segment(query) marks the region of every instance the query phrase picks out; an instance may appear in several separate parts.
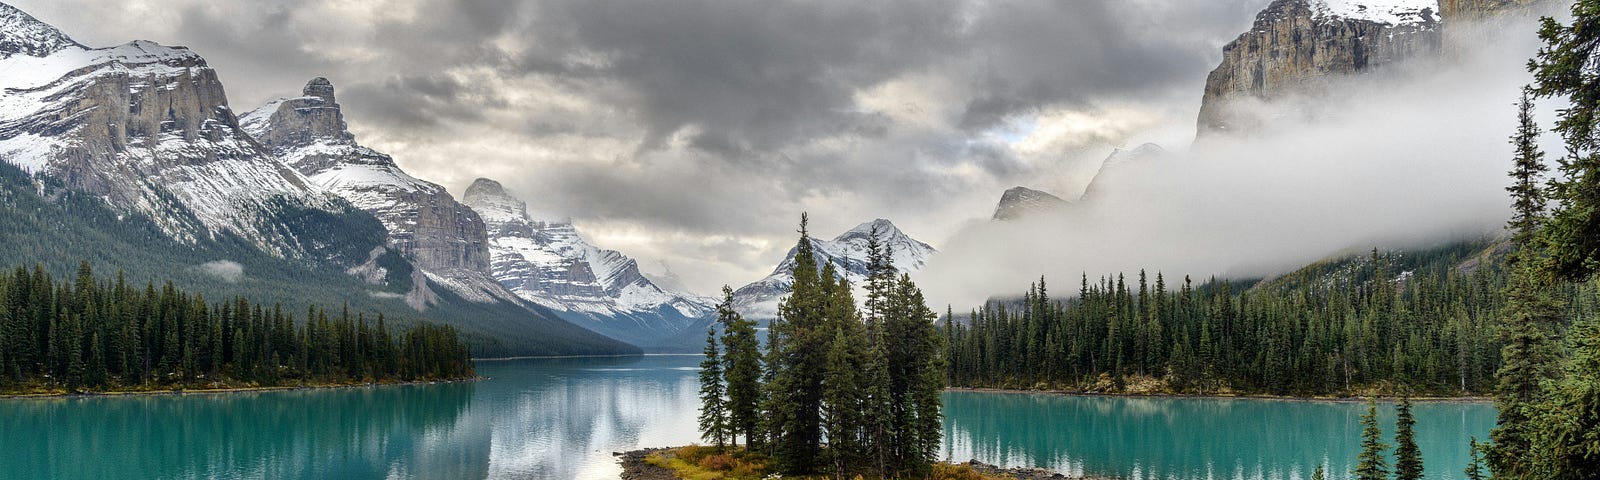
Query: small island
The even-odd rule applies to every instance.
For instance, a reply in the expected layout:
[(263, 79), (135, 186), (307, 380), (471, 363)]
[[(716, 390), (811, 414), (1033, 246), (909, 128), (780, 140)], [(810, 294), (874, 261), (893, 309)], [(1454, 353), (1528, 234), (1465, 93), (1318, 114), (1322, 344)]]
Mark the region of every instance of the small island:
[[(728, 448), (720, 453), (713, 447), (691, 445), (674, 448), (656, 448), (614, 453), (623, 467), (622, 480), (729, 479), (763, 479), (775, 473), (769, 457), (737, 448)], [(1075, 477), (1040, 468), (1002, 467), (973, 460), (964, 463), (934, 462), (926, 478), (938, 480), (1110, 480), (1105, 477)]]
[(40, 266), (0, 273), (0, 396), (153, 393), (180, 391), (219, 392), (463, 380), (476, 378), (468, 350), (452, 327), (419, 322), (392, 331), (381, 313), (372, 323), (345, 308), (334, 317), (316, 306), (307, 307), (305, 318), (297, 318), (277, 305), (267, 306), (241, 298), (213, 303), (168, 283), (158, 288), (151, 282), (141, 288), (129, 284), (121, 271), (112, 279), (98, 279), (85, 261), (73, 282), (58, 282)]

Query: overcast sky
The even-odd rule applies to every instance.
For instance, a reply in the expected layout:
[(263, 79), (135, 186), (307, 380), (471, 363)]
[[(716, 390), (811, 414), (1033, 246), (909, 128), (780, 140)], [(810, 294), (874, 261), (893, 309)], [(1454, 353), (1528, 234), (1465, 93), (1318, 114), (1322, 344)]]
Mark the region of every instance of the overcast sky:
[(1206, 73), (1220, 60), (1221, 46), (1245, 30), (1267, 0), (941, 1), (764, 1), (676, 0), (667, 2), (374, 0), (158, 0), (7, 0), (92, 47), (139, 39), (192, 47), (217, 68), (236, 111), (246, 111), (274, 97), (293, 95), (313, 76), (331, 78), (357, 141), (390, 154), (410, 173), (459, 193), (477, 176), (496, 178), (545, 215), (572, 218), (592, 243), (637, 257), (646, 272), (660, 274), (668, 267), (700, 294), (755, 280), (767, 274), (793, 242), (799, 212), (810, 211), (816, 233), (826, 237), (879, 216), (938, 248), (964, 225), (988, 218), (1003, 189), (1022, 184), (1071, 197), (1083, 190), (1087, 171), (1114, 148), (1152, 142), (1180, 151), (1191, 141)]

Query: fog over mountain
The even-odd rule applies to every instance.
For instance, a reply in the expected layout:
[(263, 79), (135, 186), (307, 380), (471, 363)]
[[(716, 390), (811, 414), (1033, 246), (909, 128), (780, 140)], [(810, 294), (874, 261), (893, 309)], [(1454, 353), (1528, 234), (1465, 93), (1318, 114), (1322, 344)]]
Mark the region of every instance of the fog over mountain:
[[(700, 295), (763, 278), (794, 244), (798, 213), (810, 210), (814, 231), (842, 231), (866, 219), (888, 218), (942, 251), (922, 274), (935, 302), (965, 305), (988, 294), (1019, 290), (1042, 273), (1062, 278), (1142, 267), (1195, 275), (1260, 273), (1342, 250), (1448, 233), (1494, 232), (1505, 211), (1502, 190), (1511, 106), (1535, 43), (1531, 22), (1493, 29), (1447, 51), (1442, 66), (1412, 65), (1342, 81), (1335, 97), (1282, 97), (1253, 107), (1277, 113), (1247, 145), (1221, 140), (1191, 151), (1202, 92), (1227, 43), (1248, 30), (1268, 0), (1067, 2), (680, 2), (624, 6), (580, 1), (548, 2), (412, 0), (262, 2), (19, 0), (17, 6), (100, 45), (137, 37), (196, 48), (216, 67), (236, 104), (259, 105), (289, 86), (320, 75), (337, 83), (352, 132), (377, 151), (393, 152), (404, 170), (460, 194), (475, 177), (491, 177), (526, 195), (529, 209), (567, 217), (597, 247), (628, 252), (647, 277), (671, 273)], [(1122, 164), (1097, 180), (1095, 199), (1056, 216), (989, 224), (1000, 192), (1020, 184), (1073, 199), (1084, 191), (1109, 153), (1150, 142), (1174, 152), (1158, 161)]]
[(219, 2), (196, 0), (18, 0), (15, 5), (98, 46), (140, 38), (195, 48), (217, 68), (235, 105), (257, 106), (318, 75), (336, 83), (352, 132), (368, 147), (393, 154), (404, 171), (460, 194), (477, 177), (495, 178), (528, 195), (529, 209), (567, 215), (596, 246), (628, 252), (648, 274), (664, 273), (663, 261), (693, 290), (703, 294), (763, 278), (795, 243), (794, 224), (802, 210), (810, 210), (815, 231), (841, 232), (867, 219), (886, 218), (937, 246), (965, 219), (987, 219), (1001, 191), (1020, 184), (1052, 192), (1078, 191), (1111, 149), (1150, 142), (1179, 147), (1191, 138), (1205, 76), (1220, 57), (1220, 47), (1244, 29), (1267, 0), (1064, 2), (687, 2), (628, 4), (580, 1), (478, 1), (418, 0)]
[[(1198, 284), (1213, 275), (1243, 278), (1270, 275), (1341, 252), (1414, 247), (1464, 237), (1498, 235), (1510, 211), (1505, 190), (1518, 90), (1531, 79), (1522, 66), (1538, 47), (1534, 21), (1519, 16), (1487, 28), (1472, 27), (1455, 46), (1437, 60), (1416, 61), (1381, 72), (1336, 79), (1326, 95), (1290, 97), (1253, 106), (1272, 121), (1248, 138), (1205, 141), (1183, 153), (1121, 164), (1095, 180), (1095, 196), (1054, 215), (1034, 215), (1011, 222), (973, 222), (945, 244), (920, 277), (931, 298), (961, 306), (977, 305), (1005, 284), (1017, 295), (1041, 275), (1049, 276), (1058, 292), (1075, 292), (1081, 273), (1094, 277), (1146, 269), (1167, 273), (1170, 284), (1192, 274)], [(1548, 129), (1557, 104), (1541, 103), (1539, 115)], [(1547, 134), (1544, 141), (1552, 159), (1561, 151), (1557, 138)]]

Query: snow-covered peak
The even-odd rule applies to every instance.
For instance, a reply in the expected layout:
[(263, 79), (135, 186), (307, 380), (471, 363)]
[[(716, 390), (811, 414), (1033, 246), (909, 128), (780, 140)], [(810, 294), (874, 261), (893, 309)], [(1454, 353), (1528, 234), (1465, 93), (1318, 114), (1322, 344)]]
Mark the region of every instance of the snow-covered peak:
[(1311, 0), (1311, 6), (1318, 18), (1340, 18), (1366, 21), (1394, 26), (1440, 22), (1438, 0)]
[(881, 238), (888, 238), (906, 235), (890, 221), (880, 218), (867, 222), (865, 222), (843, 233), (835, 238), (834, 241), (847, 241), (853, 238), (858, 238), (865, 239), (871, 236), (875, 232)]
[[(682, 321), (711, 313), (711, 300), (662, 288), (640, 273), (636, 261), (620, 252), (598, 248), (585, 240), (569, 220), (548, 221), (528, 216), (525, 202), (508, 193), (499, 181), (479, 177), (464, 193), (462, 201), (476, 211), (488, 228), (494, 277), (522, 298), (568, 314), (569, 318), (595, 322), (587, 325), (608, 335), (639, 342), (627, 332), (614, 330), (614, 321), (625, 317), (642, 331), (672, 331), (684, 325)], [(663, 317), (669, 309), (677, 313)]]
[(26, 13), (8, 4), (0, 3), (0, 58), (5, 58), (17, 54), (38, 57), (43, 57), (69, 47), (83, 48), (78, 43), (53, 26), (38, 20)]
[(502, 184), (497, 181), (485, 178), (478, 178), (468, 187), (463, 196), (463, 202), (476, 210), (486, 223), (495, 226), (511, 223), (523, 223), (528, 220), (525, 203), (507, 193)]

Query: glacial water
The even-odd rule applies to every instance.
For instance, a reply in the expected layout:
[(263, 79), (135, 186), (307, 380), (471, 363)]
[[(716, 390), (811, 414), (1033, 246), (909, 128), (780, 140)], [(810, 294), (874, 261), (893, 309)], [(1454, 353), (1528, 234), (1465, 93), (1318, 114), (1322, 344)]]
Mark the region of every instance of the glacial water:
[[(481, 382), (245, 393), (0, 400), (0, 479), (197, 478), (242, 479), (501, 478), (616, 479), (620, 469), (611, 453), (643, 447), (679, 445), (696, 441), (697, 356), (652, 356), (625, 358), (543, 359), (479, 362)], [(1355, 459), (1361, 403), (1246, 400), (1120, 398), (962, 392), (946, 393), (945, 456), (958, 461), (974, 458), (996, 464), (1041, 466), (1071, 473), (1113, 475), (1127, 478), (1292, 479), (1308, 477), (1313, 465), (1324, 462), (1339, 479)], [(1477, 403), (1430, 403), (1417, 405), (1419, 439), (1430, 478), (1461, 478), (1468, 435), (1485, 436), (1495, 420), (1492, 405)], [(1392, 424), (1393, 410), (1383, 405), (1383, 422)]]

